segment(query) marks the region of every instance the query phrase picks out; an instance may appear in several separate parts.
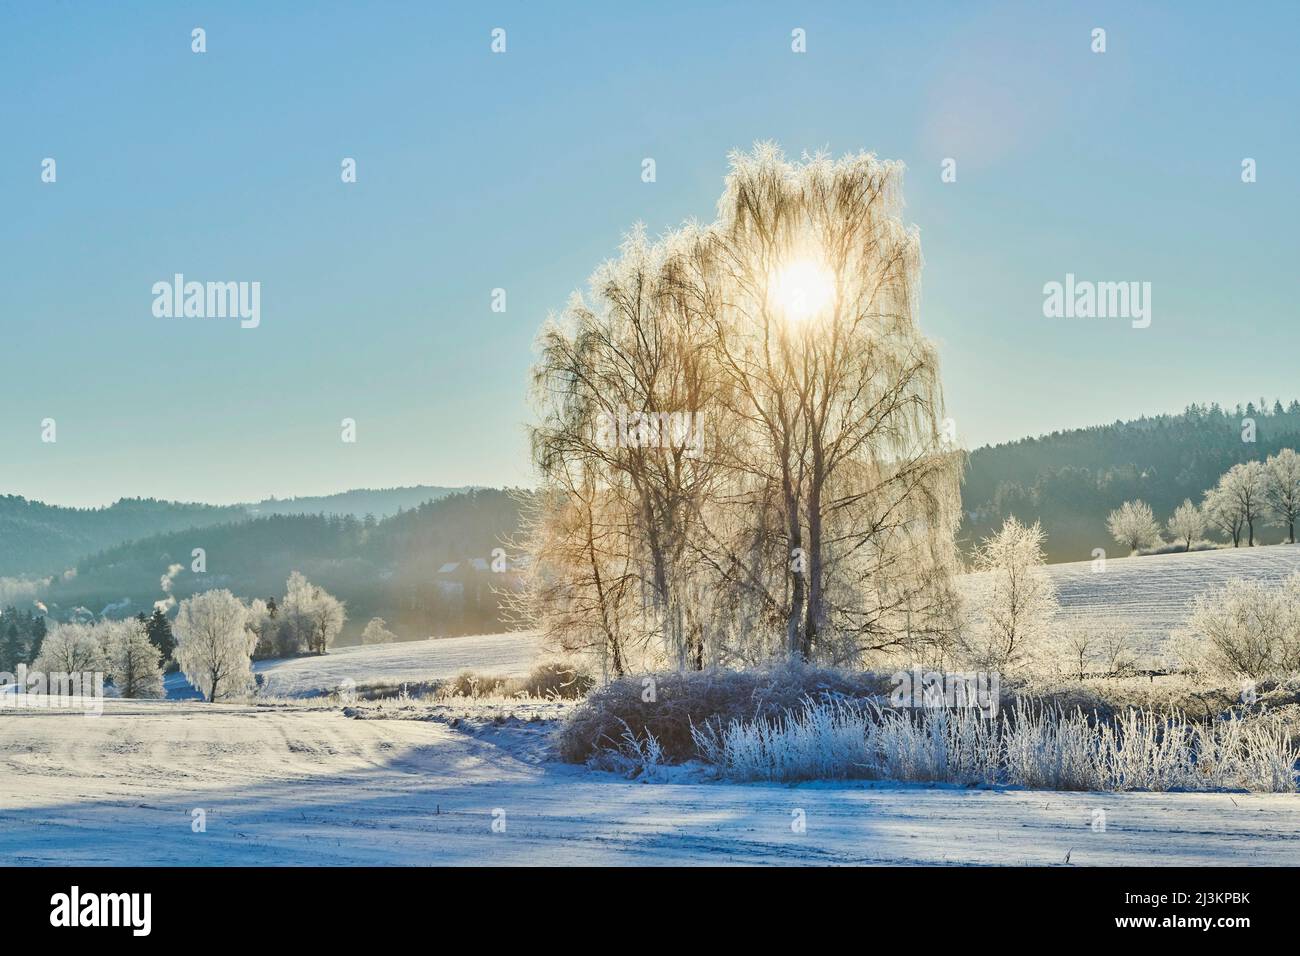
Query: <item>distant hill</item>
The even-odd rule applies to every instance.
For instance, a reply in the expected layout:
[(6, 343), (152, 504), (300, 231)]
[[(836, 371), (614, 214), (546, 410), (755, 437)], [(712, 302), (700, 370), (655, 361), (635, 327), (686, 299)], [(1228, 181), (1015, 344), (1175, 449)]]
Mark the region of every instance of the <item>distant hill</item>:
[(239, 519), (248, 516), (243, 506), (216, 506), (142, 499), (123, 499), (105, 508), (85, 509), (54, 506), (12, 495), (0, 496), (0, 576), (43, 575), (58, 573), (73, 565), (79, 558), (119, 543), (137, 538)]
[[(1113, 556), (1119, 556), (1106, 528), (1106, 515), (1125, 501), (1139, 498), (1151, 505), (1161, 525), (1186, 497), (1199, 504), (1203, 493), (1233, 464), (1253, 459), (1262, 460), (1284, 447), (1300, 448), (1300, 402), (1267, 405), (1262, 401), (1228, 411), (1216, 405), (1192, 405), (1185, 412), (1056, 433), (978, 449), (970, 454), (962, 492), (965, 516), (960, 536), (965, 549), (997, 529), (1008, 514), (1025, 521), (1040, 520), (1048, 536), (1046, 547), (1050, 562), (1088, 560), (1094, 548), (1104, 548)], [(1243, 420), (1255, 421), (1255, 442), (1243, 441)], [(1265, 528), (1263, 539), (1273, 544), (1285, 537), (1278, 528)]]
[[(295, 569), (348, 603), (348, 620), (343, 639), (353, 640), (372, 615), (386, 617), (390, 628), (401, 637), (441, 636), (502, 630), (497, 597), (492, 587), (506, 581), (485, 567), (481, 574), (468, 567), (470, 558), (491, 562), (493, 551), (513, 538), (519, 523), (518, 501), (510, 491), (483, 489), (440, 497), (383, 519), (329, 514), (273, 514), (171, 532), (121, 544), (77, 561), (74, 574), (57, 577), (36, 594), (55, 619), (66, 619), (79, 607), (117, 618), (152, 609), (154, 602), (167, 598), (160, 580), (173, 564), (182, 568), (171, 580), (171, 595), (178, 600), (210, 588), (228, 588), (243, 599), (283, 595), (286, 577)], [(204, 549), (206, 572), (192, 572), (193, 549)], [(457, 574), (439, 574), (440, 567), (456, 562)]]
[(61, 573), (82, 558), (128, 541), (188, 529), (233, 522), (261, 515), (290, 514), (318, 514), (386, 517), (463, 489), (428, 486), (354, 491), (319, 497), (272, 499), (254, 503), (224, 506), (143, 499), (122, 499), (104, 508), (72, 508), (50, 505), (12, 495), (0, 496), (0, 576), (42, 576)]
[(470, 487), (411, 486), (383, 489), (359, 489), (323, 496), (280, 499), (272, 498), (242, 506), (253, 516), (277, 514), (315, 514), (364, 516), (370, 514), (378, 518), (388, 517), (402, 510), (409, 510), (429, 501), (434, 501), (454, 493), (476, 490)]

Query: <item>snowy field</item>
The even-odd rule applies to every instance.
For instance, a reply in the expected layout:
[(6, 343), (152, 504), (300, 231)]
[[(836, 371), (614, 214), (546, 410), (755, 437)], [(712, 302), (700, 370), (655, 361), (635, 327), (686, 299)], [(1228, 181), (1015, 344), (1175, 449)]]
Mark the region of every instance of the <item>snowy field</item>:
[[(1300, 864), (1300, 799), (1293, 795), (1215, 794), (1096, 794), (927, 788), (918, 786), (643, 784), (545, 760), (536, 734), (513, 730), (471, 736), (434, 722), (348, 719), (337, 711), (304, 707), (271, 709), (179, 702), (109, 701), (103, 717), (16, 711), (0, 716), (0, 857), (13, 864), (322, 864), (1043, 864), (1068, 865)], [(193, 810), (206, 811), (206, 832), (192, 832)], [(1092, 832), (1093, 810), (1106, 811), (1106, 832)], [(807, 832), (792, 832), (792, 812), (803, 810)], [(506, 831), (492, 832), (494, 810)]]
[[(396, 684), (450, 678), (465, 670), (513, 677), (526, 675), (538, 659), (540, 638), (532, 632), (520, 631), (499, 634), (433, 639), (384, 645), (356, 646), (333, 649), (326, 655), (256, 662), (253, 670), (263, 677), (265, 693), (287, 697), (309, 696), (334, 691), (350, 679), (357, 685), (380, 683)], [(177, 699), (197, 696), (181, 674), (169, 675), (166, 684), (168, 697)]]
[[(8, 710), (0, 714), (0, 855), (16, 864), (338, 864), (964, 864), (1119, 865), (1300, 864), (1300, 798), (1293, 794), (1072, 793), (861, 784), (772, 785), (701, 783), (689, 773), (672, 774), (672, 783), (642, 783), (559, 763), (546, 750), (545, 724), (472, 732), (432, 720), (350, 719), (320, 700), (261, 707), (170, 699), (144, 702), (109, 700), (97, 719), (70, 712)], [(1086, 563), (1051, 566), (1066, 614), (1131, 624), (1155, 647), (1181, 622), (1195, 593), (1235, 576), (1280, 578), (1300, 565), (1300, 547), (1276, 547), (1112, 560), (1100, 575)], [(514, 633), (340, 649), (324, 656), (260, 663), (257, 669), (276, 696), (308, 698), (352, 681), (359, 685), (426, 681), (468, 670), (525, 675), (540, 656), (535, 634)], [(205, 811), (206, 832), (192, 831), (193, 810)], [(1095, 810), (1105, 810), (1105, 832), (1092, 831)], [(790, 827), (797, 810), (806, 822), (806, 833)], [(505, 821), (505, 832), (493, 832), (494, 816)], [(172, 697), (188, 685), (172, 678)]]
[[(1130, 629), (1135, 636), (1135, 646), (1140, 654), (1159, 657), (1172, 630), (1182, 625), (1198, 592), (1220, 586), (1233, 577), (1278, 581), (1300, 568), (1300, 548), (1298, 544), (1107, 559), (1104, 571), (1096, 572), (1091, 561), (1047, 565), (1047, 569), (1056, 585), (1063, 617), (1104, 627), (1109, 624)], [(966, 588), (976, 588), (982, 575), (974, 574), (965, 577)]]

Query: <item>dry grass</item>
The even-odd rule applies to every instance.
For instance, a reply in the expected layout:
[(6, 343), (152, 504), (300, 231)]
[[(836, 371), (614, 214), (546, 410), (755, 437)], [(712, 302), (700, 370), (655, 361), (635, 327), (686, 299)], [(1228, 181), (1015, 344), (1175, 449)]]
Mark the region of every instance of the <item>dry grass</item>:
[(700, 755), (728, 779), (785, 781), (850, 778), (1019, 786), (1031, 789), (1095, 791), (1244, 790), (1295, 793), (1300, 752), (1277, 714), (1199, 723), (1174, 712), (1128, 711), (1113, 722), (1096, 721), (1080, 711), (1020, 702), (1012, 712), (990, 720), (971, 708), (905, 711), (839, 701), (807, 704), (776, 718), (732, 722), (724, 729), (696, 730), (695, 739)]

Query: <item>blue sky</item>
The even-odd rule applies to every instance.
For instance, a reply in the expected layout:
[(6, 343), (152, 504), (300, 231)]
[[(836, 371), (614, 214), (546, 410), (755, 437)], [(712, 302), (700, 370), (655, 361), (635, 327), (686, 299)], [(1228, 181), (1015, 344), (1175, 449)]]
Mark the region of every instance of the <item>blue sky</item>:
[[(1298, 5), (1052, 3), (908, 3), (655, 5), (371, 3), (366, 4), (160, 3), (0, 4), (0, 250), (4, 257), (0, 440), (0, 492), (82, 506), (134, 495), (223, 502), (405, 484), (527, 484), (526, 380), (536, 328), (640, 220), (655, 234), (690, 218), (712, 219), (730, 150), (771, 138), (795, 157), (805, 150), (870, 151), (907, 162), (907, 217), (920, 227), (925, 258), (921, 325), (940, 344), (949, 409), (967, 446), (1206, 403), (1297, 397), (1296, 261), (1300, 258), (1300, 74), (1293, 61)], [(178, 271), (193, 279), (262, 282), (262, 325), (153, 317), (151, 286)], [(1044, 319), (1042, 286), (1069, 273), (1084, 279), (1152, 282), (1153, 322)], [(358, 183), (340, 182), (341, 158), (357, 158)], [(489, 52), (492, 28), (507, 29), (507, 54)], [(1258, 183), (1241, 183), (1242, 157), (1258, 161)], [(206, 29), (208, 53), (191, 53), (190, 30)], [(339, 441), (342, 418), (358, 421), (357, 443)], [(807, 54), (790, 52), (792, 28), (807, 30)], [(57, 183), (40, 182), (42, 158), (57, 159)], [(507, 313), (490, 311), (492, 288), (507, 289)], [(40, 442), (43, 418), (57, 420), (58, 443)], [(1090, 52), (1092, 28), (1107, 29), (1107, 52)], [(957, 183), (940, 182), (943, 158), (957, 159)], [(642, 158), (656, 159), (657, 182), (640, 181)]]

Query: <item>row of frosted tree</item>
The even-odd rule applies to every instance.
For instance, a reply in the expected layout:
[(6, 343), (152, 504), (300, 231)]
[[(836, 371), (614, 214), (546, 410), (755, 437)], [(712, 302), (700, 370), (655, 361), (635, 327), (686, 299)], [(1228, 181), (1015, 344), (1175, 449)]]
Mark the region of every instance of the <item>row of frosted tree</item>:
[[(181, 601), (173, 622), (158, 608), (153, 616), (80, 622), (51, 622), (33, 656), (31, 668), (44, 674), (102, 672), (116, 695), (125, 698), (154, 698), (163, 696), (163, 674), (171, 660), (207, 701), (243, 694), (253, 687), (252, 663), (253, 657), (289, 656), (302, 653), (325, 654), (347, 621), (345, 604), (295, 571), (287, 581), (285, 594), (279, 601), (256, 599), (247, 604), (226, 589), (206, 590)], [(394, 638), (377, 618), (367, 629), (367, 642), (389, 642)]]
[[(1255, 546), (1259, 527), (1269, 525), (1286, 529), (1287, 543), (1295, 543), (1296, 524), (1300, 516), (1300, 453), (1285, 447), (1264, 461), (1254, 460), (1236, 464), (1222, 475), (1214, 486), (1206, 490), (1200, 506), (1187, 499), (1174, 510), (1165, 527), (1174, 542), (1182, 542), (1184, 550), (1191, 550), (1209, 529), (1236, 546)], [(1161, 547), (1161, 529), (1150, 506), (1139, 500), (1126, 502), (1108, 516), (1108, 529), (1117, 542), (1135, 552)]]
[(863, 153), (836, 160), (820, 155), (789, 163), (774, 146), (734, 155), (714, 223), (687, 225), (653, 241), (639, 227), (541, 332), (533, 376), (538, 414), (531, 447), (543, 484), (525, 503), (523, 549), (531, 556), (528, 585), (515, 608), (560, 650), (594, 652), (614, 676), (640, 667), (745, 665), (781, 655), (848, 665), (892, 655), (909, 660), (951, 638), (961, 456), (946, 425), (936, 351), (917, 326), (920, 239), (901, 221), (901, 166)]

